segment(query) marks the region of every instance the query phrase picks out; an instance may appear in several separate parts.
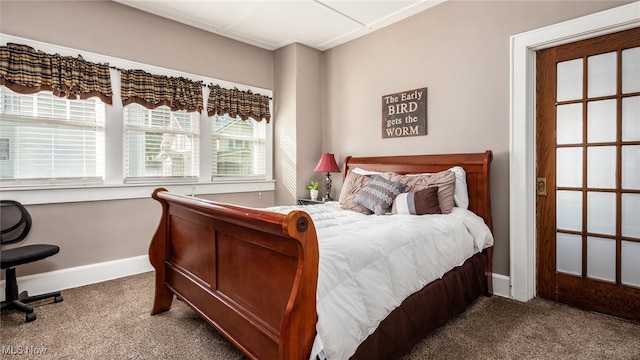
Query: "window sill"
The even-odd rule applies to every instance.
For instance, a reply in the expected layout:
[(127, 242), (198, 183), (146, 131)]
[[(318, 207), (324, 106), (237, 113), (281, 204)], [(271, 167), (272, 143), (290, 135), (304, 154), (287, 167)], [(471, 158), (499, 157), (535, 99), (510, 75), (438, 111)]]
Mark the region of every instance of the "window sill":
[(0, 199), (9, 199), (18, 201), (26, 205), (61, 203), (96, 201), (149, 198), (155, 189), (162, 187), (172, 192), (191, 195), (234, 193), (268, 191), (275, 191), (275, 180), (257, 180), (255, 181), (234, 181), (199, 183), (173, 183), (141, 184), (99, 185), (94, 185), (67, 187), (44, 187), (10, 188), (0, 190)]

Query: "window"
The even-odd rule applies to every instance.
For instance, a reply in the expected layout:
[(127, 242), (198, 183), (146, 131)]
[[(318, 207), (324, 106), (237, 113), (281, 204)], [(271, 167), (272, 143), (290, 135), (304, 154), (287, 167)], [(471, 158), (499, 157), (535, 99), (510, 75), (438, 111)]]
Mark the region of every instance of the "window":
[(143, 181), (156, 178), (181, 180), (188, 179), (197, 179), (199, 174), (199, 125), (200, 113), (181, 111), (171, 111), (166, 105), (150, 110), (138, 104), (131, 104), (124, 107), (125, 129), (125, 156), (126, 160), (125, 169), (125, 176), (128, 182), (135, 181)]
[(71, 100), (57, 97), (50, 92), (42, 92), (27, 95), (15, 93), (4, 86), (0, 86), (0, 184), (4, 186), (24, 185), (101, 183), (104, 177), (105, 167), (105, 105), (97, 98), (82, 100)]
[(227, 115), (215, 115), (211, 117), (212, 127), (212, 180), (231, 177), (244, 179), (259, 178), (265, 178), (266, 148), (266, 121), (256, 121), (251, 118), (243, 120), (238, 117), (234, 118)]
[[(147, 198), (160, 185), (174, 192), (199, 195), (261, 191), (272, 191), (276, 188), (272, 176), (273, 128), (266, 121), (238, 120), (223, 116), (219, 119), (207, 116), (205, 111), (197, 113), (171, 110), (167, 106), (150, 110), (134, 102), (125, 106), (115, 96), (111, 105), (93, 97), (87, 100), (70, 100), (55, 96), (48, 92), (27, 95), (17, 94), (0, 85), (0, 197), (15, 199), (27, 204), (58, 203), (139, 198)], [(0, 44), (16, 43), (30, 46), (47, 53), (74, 57), (81, 53), (83, 58), (94, 63), (109, 63), (112, 94), (122, 94), (121, 69), (139, 69), (152, 74), (187, 79), (245, 92), (249, 91), (271, 97), (272, 91), (150, 65), (30, 40), (0, 33)], [(209, 86), (203, 88), (203, 100), (208, 99)]]

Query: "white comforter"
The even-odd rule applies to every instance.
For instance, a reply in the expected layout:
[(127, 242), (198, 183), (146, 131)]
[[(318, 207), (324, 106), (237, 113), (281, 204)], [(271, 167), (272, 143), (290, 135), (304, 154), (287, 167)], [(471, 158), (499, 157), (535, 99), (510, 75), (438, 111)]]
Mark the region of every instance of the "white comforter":
[[(317, 293), (317, 335), (314, 342), (311, 359), (318, 355), (333, 360), (347, 359), (354, 354), (360, 343), (377, 328), (378, 324), (407, 297), (453, 268), (460, 265), (475, 253), (493, 244), (492, 234), (481, 218), (467, 210), (456, 208), (449, 215), (385, 215), (381, 216), (367, 215), (340, 209), (337, 201), (320, 205), (307, 206), (303, 208), (312, 218), (317, 230), (320, 257)], [(286, 213), (295, 207), (273, 207), (273, 211)]]

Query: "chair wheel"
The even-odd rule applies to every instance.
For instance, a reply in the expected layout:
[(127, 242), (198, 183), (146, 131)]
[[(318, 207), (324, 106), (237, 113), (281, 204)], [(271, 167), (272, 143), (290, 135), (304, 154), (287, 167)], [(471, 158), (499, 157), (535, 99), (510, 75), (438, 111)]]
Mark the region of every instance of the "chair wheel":
[(36, 320), (36, 314), (32, 312), (33, 313), (27, 313), (26, 316), (26, 322), (30, 322)]
[(54, 303), (62, 302), (63, 301), (63, 297), (61, 296), (56, 296), (54, 300)]

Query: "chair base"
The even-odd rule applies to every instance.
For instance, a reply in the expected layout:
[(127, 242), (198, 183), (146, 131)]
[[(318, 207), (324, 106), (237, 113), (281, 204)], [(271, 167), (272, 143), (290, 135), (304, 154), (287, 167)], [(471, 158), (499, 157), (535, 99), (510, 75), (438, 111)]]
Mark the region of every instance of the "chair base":
[(31, 296), (25, 291), (19, 294), (18, 293), (17, 283), (15, 273), (15, 269), (10, 268), (6, 270), (6, 281), (5, 298), (6, 300), (1, 303), (1, 311), (10, 310), (15, 310), (23, 312), (26, 314), (26, 322), (31, 322), (37, 319), (32, 307), (25, 304), (50, 298), (54, 298), (54, 304), (63, 301), (60, 291), (43, 294)]
[(54, 298), (54, 303), (57, 303), (63, 301), (63, 297), (62, 297), (60, 292), (55, 292), (44, 294), (32, 296), (28, 296), (24, 291), (19, 298), (20, 299), (3, 301), (1, 304), (1, 311), (10, 310), (15, 310), (23, 312), (26, 314), (26, 322), (30, 322), (36, 320), (36, 315), (33, 311), (33, 308), (25, 304), (37, 301), (42, 300), (49, 298)]

